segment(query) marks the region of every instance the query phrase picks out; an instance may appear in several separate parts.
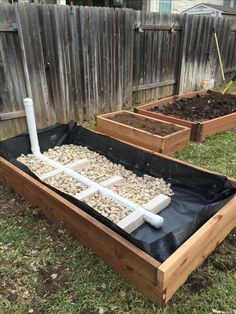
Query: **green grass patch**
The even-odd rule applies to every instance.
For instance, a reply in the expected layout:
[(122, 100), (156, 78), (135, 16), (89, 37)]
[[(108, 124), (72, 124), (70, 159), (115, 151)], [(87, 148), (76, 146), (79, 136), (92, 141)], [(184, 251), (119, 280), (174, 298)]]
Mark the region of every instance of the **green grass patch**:
[(224, 132), (208, 138), (202, 143), (192, 143), (185, 149), (175, 154), (174, 157), (188, 162), (198, 166), (204, 167), (210, 170), (218, 172), (224, 175), (230, 176), (236, 178), (236, 130), (232, 130), (230, 131)]
[[(0, 303), (1, 313), (26, 313), (32, 309), (36, 313), (98, 313), (99, 309), (107, 313), (141, 313), (190, 313), (211, 313), (213, 309), (224, 311), (230, 311), (236, 308), (235, 291), (235, 232), (231, 234), (209, 259), (191, 275), (188, 281), (176, 294), (172, 300), (167, 306), (162, 308), (144, 299), (142, 295), (127, 282), (116, 274), (87, 248), (82, 246), (66, 231), (59, 226), (53, 226), (41, 215), (38, 209), (28, 204), (4, 187), (0, 186), (1, 195), (0, 204), (1, 208), (0, 225), (0, 277), (1, 281), (0, 294)], [(11, 197), (14, 201), (5, 204), (5, 199)]]
[[(213, 309), (224, 311), (229, 311), (236, 309), (235, 290), (235, 243), (236, 239), (235, 232), (231, 234), (209, 259), (191, 275), (188, 281), (175, 295), (172, 300), (167, 306), (162, 308), (144, 299), (142, 295), (127, 282), (116, 274), (87, 248), (82, 246), (66, 231), (59, 226), (53, 226), (41, 215), (38, 209), (28, 204), (4, 187), (0, 186), (1, 195), (0, 204), (1, 208), (0, 225), (0, 277), (1, 281), (0, 294), (0, 303), (1, 313), (26, 313), (32, 309), (36, 313), (98, 313), (99, 309), (107, 313), (141, 313), (190, 313), (211, 313)], [(15, 201), (5, 203), (9, 197)]]
[[(235, 80), (226, 92), (228, 93), (235, 94), (236, 94), (236, 82)], [(221, 91), (222, 93), (223, 91), (224, 90), (227, 84), (230, 80), (228, 80), (226, 84), (226, 85), (222, 85), (217, 88), (214, 89)]]
[(86, 121), (82, 123), (82, 126), (86, 128), (91, 130), (95, 130), (96, 128), (96, 123), (95, 118), (94, 120)]

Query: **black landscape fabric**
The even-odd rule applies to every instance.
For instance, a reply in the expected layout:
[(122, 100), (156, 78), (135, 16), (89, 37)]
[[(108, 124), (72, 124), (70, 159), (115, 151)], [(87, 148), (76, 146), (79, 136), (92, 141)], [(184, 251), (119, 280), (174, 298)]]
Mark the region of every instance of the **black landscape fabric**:
[[(128, 169), (140, 176), (147, 174), (156, 177), (164, 178), (170, 184), (174, 194), (172, 197), (171, 204), (159, 214), (164, 218), (164, 223), (163, 227), (157, 230), (146, 223), (141, 226), (131, 234), (128, 234), (123, 230), (89, 206), (67, 194), (61, 192), (51, 187), (49, 187), (82, 209), (161, 262), (165, 260), (202, 225), (221, 208), (226, 204), (236, 191), (231, 185), (226, 177), (207, 173), (203, 171), (194, 169), (186, 165), (167, 159), (163, 156), (157, 156), (146, 152), (106, 136), (97, 134), (71, 122), (67, 124), (57, 124), (51, 127), (44, 129), (38, 131), (40, 147), (42, 152), (54, 147), (66, 144), (82, 145), (105, 156), (113, 162), (121, 164)], [(38, 180), (39, 180), (26, 166), (16, 160), (21, 154), (26, 154), (31, 153), (28, 134), (23, 134), (0, 142), (0, 155)]]

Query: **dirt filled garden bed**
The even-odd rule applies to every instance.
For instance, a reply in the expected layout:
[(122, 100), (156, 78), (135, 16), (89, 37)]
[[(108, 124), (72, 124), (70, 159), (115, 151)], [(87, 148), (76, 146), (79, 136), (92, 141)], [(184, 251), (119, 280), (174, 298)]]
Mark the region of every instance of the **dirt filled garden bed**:
[(188, 128), (148, 117), (144, 117), (141, 115), (125, 111), (118, 111), (120, 112), (111, 113), (99, 116), (97, 116), (97, 131), (111, 136), (115, 138), (129, 142), (148, 149), (165, 154), (171, 154), (184, 148), (187, 144), (189, 140), (190, 132)]
[(236, 112), (236, 96), (228, 94), (224, 95), (220, 94), (222, 93), (209, 92), (207, 94), (203, 95), (196, 94), (196, 97), (190, 98), (186, 98), (178, 99), (174, 102), (165, 105), (155, 106), (149, 110), (152, 112), (157, 112), (166, 115), (195, 122), (201, 122), (209, 120), (230, 114)]
[(222, 93), (210, 91), (201, 91), (167, 98), (138, 107), (135, 111), (141, 114), (159, 119), (189, 127), (191, 128), (191, 139), (195, 141), (202, 141), (208, 136), (210, 136), (222, 131), (228, 130), (236, 127), (236, 96), (229, 94), (222, 95)]
[(144, 119), (139, 117), (139, 116), (131, 114), (127, 112), (123, 112), (123, 113), (115, 115), (116, 116), (111, 117), (111, 120), (114, 121), (136, 128), (140, 129), (147, 132), (162, 136), (168, 135), (176, 132), (182, 130), (182, 128), (172, 124), (167, 124), (163, 122), (161, 122), (157, 123), (156, 121), (145, 118)]

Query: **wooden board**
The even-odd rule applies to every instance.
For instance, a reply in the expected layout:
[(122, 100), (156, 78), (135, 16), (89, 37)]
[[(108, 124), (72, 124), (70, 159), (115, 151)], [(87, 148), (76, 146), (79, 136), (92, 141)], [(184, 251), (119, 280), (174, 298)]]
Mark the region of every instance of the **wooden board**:
[[(51, 5), (36, 3), (32, 6), (27, 3), (20, 3), (16, 6), (6, 3), (0, 3), (0, 95), (1, 104), (0, 113), (17, 112), (23, 110), (23, 98), (32, 97), (35, 104), (35, 112), (38, 127), (46, 127), (58, 122), (67, 122), (71, 120), (77, 120), (91, 119), (97, 114), (132, 106), (132, 83), (133, 51), (133, 14), (133, 10), (116, 10), (112, 8)], [(13, 121), (0, 119), (0, 137), (23, 132), (27, 130), (25, 120), (20, 117), (15, 117)], [(19, 30), (15, 32), (15, 25)]]
[(151, 117), (156, 119), (165, 121), (191, 128), (191, 132), (190, 139), (193, 141), (202, 142), (206, 137), (214, 135), (217, 133), (235, 128), (236, 128), (236, 113), (229, 114), (224, 116), (203, 122), (193, 122), (186, 120), (154, 112), (149, 111), (151, 108), (162, 105), (166, 105), (173, 102), (178, 99), (189, 98), (195, 97), (196, 94), (204, 95), (208, 91), (198, 91), (166, 98), (149, 103), (138, 107), (134, 109), (134, 111), (145, 116)]
[(161, 297), (161, 292), (156, 285), (157, 268), (161, 264), (151, 257), (104, 225), (65, 199), (25, 173), (1, 157), (0, 158), (0, 181), (22, 196), (26, 200), (33, 204), (37, 205), (48, 218), (50, 220), (55, 223), (63, 223), (64, 227), (72, 232), (79, 240), (83, 244), (88, 246), (109, 265), (112, 267), (133, 284), (145, 295), (156, 303)]
[[(164, 262), (160, 263), (113, 231), (53, 191), (1, 157), (0, 158), (0, 181), (4, 184), (11, 188), (31, 203), (39, 207), (50, 220), (55, 223), (63, 223), (66, 229), (70, 230), (79, 240), (83, 244), (88, 246), (109, 265), (134, 285), (149, 299), (159, 304), (165, 304), (177, 290), (187, 279), (189, 275), (197, 266), (201, 264), (204, 260), (229, 233), (236, 225), (236, 196), (212, 217)], [(189, 166), (190, 168), (204, 170), (200, 168), (179, 160), (153, 152), (150, 150), (141, 148), (144, 150), (160, 157), (182, 164)], [(236, 188), (236, 179), (230, 179), (230, 181)], [(137, 145), (128, 143), (130, 145), (139, 148)], [(208, 173), (215, 173), (208, 170), (204, 171)]]
[(212, 252), (227, 235), (236, 225), (236, 214), (235, 210), (236, 202), (236, 196), (230, 200), (226, 205), (207, 222), (189, 239), (166, 260), (158, 269), (158, 283), (162, 289), (166, 291), (166, 301), (168, 301), (176, 290), (183, 284), (192, 270), (202, 263), (206, 258), (210, 252)]
[[(134, 42), (133, 53), (134, 57), (133, 68), (133, 103), (138, 103), (171, 95), (176, 94), (176, 86), (178, 79), (177, 69), (181, 60), (182, 56), (180, 52), (181, 37), (183, 22), (183, 17), (176, 15), (163, 14), (150, 12), (139, 11), (135, 11), (134, 18), (134, 23), (141, 28), (135, 27), (134, 31)], [(174, 29), (173, 33), (170, 30), (172, 25)], [(138, 31), (141, 29), (143, 32)]]
[[(151, 150), (157, 152), (169, 155), (175, 152), (184, 148), (188, 144), (190, 133), (190, 129), (182, 126), (177, 126), (181, 128), (181, 130), (165, 136), (156, 135), (137, 128), (132, 127), (128, 125), (114, 121), (111, 118), (118, 114), (123, 113), (128, 113), (140, 118), (140, 119), (144, 119), (142, 115), (137, 114), (126, 111), (121, 111), (112, 113), (99, 116), (96, 117), (97, 126), (96, 127), (97, 131), (115, 138), (129, 142)], [(163, 123), (162, 121), (148, 117), (149, 120)], [(166, 122), (165, 122), (164, 123), (171, 124)]]
[(24, 110), (20, 110), (22, 111), (17, 111), (2, 113), (0, 113), (0, 121), (7, 120), (17, 119), (18, 118), (25, 117), (26, 115)]
[[(8, 3), (0, 3), (0, 19), (1, 23), (0, 28), (2, 28), (0, 34), (0, 117), (0, 137), (8, 137), (12, 134), (21, 133), (26, 131), (26, 123), (23, 114), (23, 98), (28, 97), (25, 83), (24, 72), (20, 44), (19, 35), (17, 32), (11, 31), (12, 26), (16, 25), (15, 10), (15, 6)], [(4, 24), (9, 26), (5, 27)]]
[(235, 128), (236, 128), (236, 113), (232, 113), (224, 116), (207, 121), (202, 123), (202, 127), (200, 137), (200, 141), (204, 140), (206, 137), (211, 136), (217, 133), (229, 130)]
[[(51, 190), (43, 184), (37, 181), (4, 159), (0, 157), (0, 181), (14, 190), (28, 201), (38, 206), (51, 221), (56, 223), (63, 222), (65, 227), (69, 230), (73, 232), (80, 242), (91, 247), (93, 251), (125, 278), (133, 284), (149, 299), (159, 304), (163, 304), (167, 302), (178, 288), (184, 283), (189, 275), (215, 248), (227, 235), (236, 225), (236, 216), (235, 212), (236, 202), (236, 197), (232, 198), (226, 205), (211, 218), (191, 237), (162, 264), (157, 261), (108, 228), (86, 213)], [(164, 158), (180, 162), (170, 157), (165, 156)], [(236, 187), (236, 180), (231, 181)], [(191, 165), (192, 168), (198, 168)]]
[[(197, 141), (198, 131), (201, 126), (200, 124), (181, 119), (168, 116), (158, 113), (152, 112), (142, 108), (142, 106), (141, 106), (137, 108), (134, 108), (134, 112), (136, 112), (139, 114), (157, 119), (176, 124), (181, 125), (187, 127), (191, 129), (190, 138), (190, 140), (195, 141)], [(155, 102), (155, 106), (157, 105)]]

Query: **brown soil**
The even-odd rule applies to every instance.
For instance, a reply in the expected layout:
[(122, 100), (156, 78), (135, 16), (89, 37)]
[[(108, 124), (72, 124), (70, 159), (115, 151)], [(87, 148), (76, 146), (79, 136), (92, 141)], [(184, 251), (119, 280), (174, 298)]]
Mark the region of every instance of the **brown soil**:
[(14, 291), (16, 288), (14, 284), (15, 283), (17, 282), (17, 278), (13, 275), (3, 274), (0, 273), (0, 295), (5, 298), (9, 301), (11, 302), (15, 302), (17, 299), (17, 293), (13, 293), (10, 291)]
[(212, 284), (210, 280), (206, 279), (204, 279), (202, 278), (201, 280), (197, 279), (192, 279), (188, 281), (189, 285), (188, 286), (190, 291), (194, 293), (200, 293), (200, 292), (205, 290), (209, 288)]
[(148, 118), (137, 116), (133, 114), (125, 112), (118, 114), (111, 118), (108, 119), (110, 119), (117, 122), (134, 127), (150, 133), (162, 136), (165, 136), (176, 132), (182, 130), (182, 128), (174, 125), (148, 119)]
[(236, 227), (228, 236), (225, 241), (218, 246), (216, 250), (217, 255), (214, 259), (210, 260), (211, 265), (213, 265), (215, 269), (226, 272), (229, 271), (236, 271)]
[(189, 278), (187, 282), (188, 287), (191, 292), (198, 293), (211, 287), (212, 283), (211, 272), (209, 272), (209, 267), (212, 271), (212, 265), (216, 271), (231, 272), (236, 270), (236, 248), (235, 244), (236, 234), (236, 228), (231, 231), (231, 232), (227, 237), (216, 249), (214, 253), (205, 260), (201, 267), (201, 271), (195, 271)]
[(209, 92), (205, 95), (196, 95), (196, 97), (188, 99), (184, 98), (168, 104), (154, 107), (148, 110), (150, 111), (160, 113), (168, 116), (172, 116), (178, 118), (183, 119), (194, 122), (201, 122), (209, 120), (226, 115), (236, 112), (236, 96), (228, 94), (224, 95), (220, 93), (214, 92)]
[[(53, 266), (48, 266), (47, 268), (39, 271), (38, 276), (38, 288), (40, 288), (43, 295), (44, 294), (51, 295), (56, 293), (61, 290), (67, 288), (68, 284), (68, 275), (62, 267), (56, 268), (51, 267)], [(54, 274), (57, 274), (57, 276), (54, 280), (51, 276)]]

